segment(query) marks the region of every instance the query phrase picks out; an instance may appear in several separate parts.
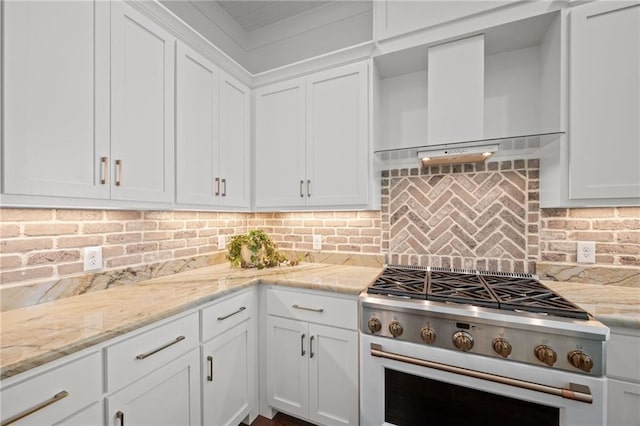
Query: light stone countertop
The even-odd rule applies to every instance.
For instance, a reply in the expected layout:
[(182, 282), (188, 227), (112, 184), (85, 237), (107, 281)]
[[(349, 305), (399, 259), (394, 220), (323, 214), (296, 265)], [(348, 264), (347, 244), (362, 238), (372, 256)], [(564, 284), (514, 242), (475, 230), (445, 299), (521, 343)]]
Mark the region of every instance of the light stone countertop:
[[(214, 300), (230, 293), (259, 283), (320, 290), (345, 294), (357, 295), (367, 287), (380, 272), (382, 268), (309, 263), (292, 267), (281, 267), (264, 270), (230, 268), (229, 264), (217, 265), (153, 279), (136, 284), (126, 285), (37, 305), (0, 313), (0, 379), (4, 379), (76, 352)], [(609, 327), (640, 328), (640, 288), (586, 284), (567, 282), (543, 281), (544, 284), (587, 311)]]
[(4, 379), (84, 349), (206, 303), (238, 290), (262, 282), (267, 284), (327, 291), (345, 294), (357, 295), (367, 287), (380, 272), (381, 268), (308, 263), (292, 267), (285, 266), (263, 270), (231, 268), (227, 263), (153, 279), (135, 284), (121, 286), (15, 310), (0, 313), (0, 379)]

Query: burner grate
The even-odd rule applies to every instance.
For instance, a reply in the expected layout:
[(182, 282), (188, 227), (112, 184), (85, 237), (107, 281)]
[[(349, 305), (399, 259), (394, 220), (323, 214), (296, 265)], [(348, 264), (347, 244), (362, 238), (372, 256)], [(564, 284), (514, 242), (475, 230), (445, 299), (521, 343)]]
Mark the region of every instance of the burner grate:
[(588, 313), (573, 304), (552, 291), (536, 280), (532, 279), (527, 279), (509, 278), (490, 276), (483, 276), (488, 286), (495, 295), (500, 305), (500, 309), (526, 311), (540, 313), (547, 313), (553, 315), (586, 320), (589, 319)]
[(386, 267), (383, 271), (376, 279), (371, 287), (367, 290), (369, 293), (387, 295), (425, 299), (425, 282), (428, 271), (421, 269), (414, 269), (395, 267)]
[(430, 270), (430, 272), (427, 282), (427, 300), (451, 302), (496, 308), (500, 308), (497, 300), (486, 286), (478, 275), (471, 273), (463, 273), (462, 270), (453, 273), (442, 268)]
[(546, 287), (534, 275), (523, 273), (512, 273), (481, 271), (435, 267), (388, 265), (366, 291), (371, 294), (376, 294), (479, 306), (514, 311), (524, 311), (541, 314), (588, 320), (589, 314)]

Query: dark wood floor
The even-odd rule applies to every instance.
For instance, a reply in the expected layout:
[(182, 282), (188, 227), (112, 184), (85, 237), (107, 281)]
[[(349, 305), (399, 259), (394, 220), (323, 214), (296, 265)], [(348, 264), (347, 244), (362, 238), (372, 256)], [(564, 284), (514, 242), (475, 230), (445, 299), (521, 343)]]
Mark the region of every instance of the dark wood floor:
[[(295, 418), (279, 412), (274, 417), (272, 420), (266, 418), (259, 415), (250, 426), (316, 426), (311, 423)], [(242, 424), (243, 426), (247, 425)]]

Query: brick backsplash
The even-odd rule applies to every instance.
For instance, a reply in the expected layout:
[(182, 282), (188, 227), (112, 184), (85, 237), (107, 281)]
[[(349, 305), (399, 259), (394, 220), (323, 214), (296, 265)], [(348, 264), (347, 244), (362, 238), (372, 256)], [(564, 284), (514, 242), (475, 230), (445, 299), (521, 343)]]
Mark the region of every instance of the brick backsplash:
[(75, 210), (37, 209), (1, 209), (0, 214), (0, 283), (5, 284), (55, 279), (83, 273), (82, 248), (88, 246), (98, 245), (103, 247), (103, 262), (106, 270), (114, 270), (135, 266), (159, 263), (164, 261), (210, 254), (220, 250), (217, 246), (217, 235), (222, 234), (230, 235), (246, 231), (246, 213), (192, 212)]
[(0, 283), (5, 286), (45, 282), (83, 274), (82, 247), (94, 245), (103, 246), (105, 271), (116, 271), (182, 259), (192, 259), (218, 253), (217, 238), (219, 234), (232, 235), (256, 228), (264, 229), (280, 248), (298, 253), (313, 252), (313, 234), (322, 235), (322, 253), (376, 255), (385, 254), (389, 262), (513, 271), (535, 272), (535, 261), (570, 263), (576, 262), (576, 240), (595, 241), (597, 265), (640, 266), (640, 207), (540, 210), (538, 202), (538, 164), (535, 159), (486, 163), (383, 171), (382, 178), (382, 211), (330, 211), (271, 213), (248, 213), (35, 209), (0, 209)]
[(374, 253), (380, 253), (381, 241), (381, 216), (379, 211), (328, 211), (325, 212), (257, 213), (248, 219), (247, 225), (249, 229), (260, 228), (270, 235), (279, 248), (297, 251), (313, 251), (313, 235), (322, 235), (322, 252), (341, 252), (369, 254)]
[(389, 253), (390, 261), (394, 263), (515, 272), (533, 272), (539, 255), (538, 234), (540, 217), (538, 199), (539, 181), (538, 160), (516, 160), (485, 163), (437, 166), (408, 169), (390, 170), (382, 172), (382, 248)]
[(542, 209), (541, 214), (540, 247), (542, 261), (576, 263), (576, 241), (594, 241), (596, 245), (596, 264), (628, 266), (640, 266), (640, 207), (619, 207), (614, 208), (554, 209)]

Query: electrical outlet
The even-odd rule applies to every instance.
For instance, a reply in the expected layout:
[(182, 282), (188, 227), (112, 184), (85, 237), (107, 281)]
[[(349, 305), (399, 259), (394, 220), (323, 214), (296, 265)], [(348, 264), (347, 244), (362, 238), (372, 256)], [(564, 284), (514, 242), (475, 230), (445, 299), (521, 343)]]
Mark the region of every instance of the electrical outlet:
[(226, 247), (226, 235), (222, 234), (224, 235), (218, 235), (218, 243), (217, 245), (219, 250), (225, 249)]
[(320, 235), (313, 235), (313, 250), (321, 250), (322, 248), (322, 236)]
[(93, 247), (84, 247), (84, 271), (100, 270), (103, 266), (102, 265), (103, 261), (102, 254), (102, 247), (98, 246)]
[(595, 263), (595, 250), (596, 252), (595, 242), (586, 242), (579, 241), (577, 244), (577, 263)]

